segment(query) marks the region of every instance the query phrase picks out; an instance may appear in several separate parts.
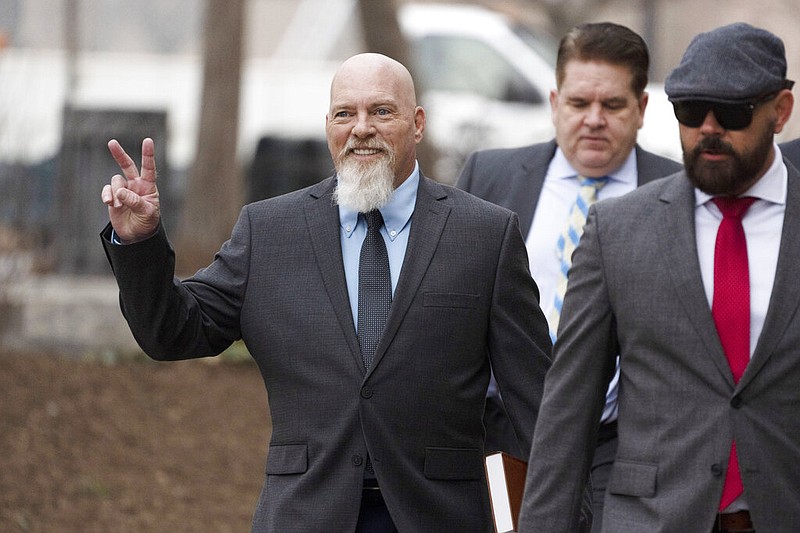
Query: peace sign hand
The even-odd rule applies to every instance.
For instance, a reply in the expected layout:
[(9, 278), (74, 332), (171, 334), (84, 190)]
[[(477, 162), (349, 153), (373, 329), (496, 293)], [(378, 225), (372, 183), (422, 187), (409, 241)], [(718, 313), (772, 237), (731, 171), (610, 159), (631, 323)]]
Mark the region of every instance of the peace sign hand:
[(101, 195), (102, 200), (108, 207), (110, 222), (117, 236), (123, 243), (128, 244), (143, 240), (151, 236), (156, 232), (160, 219), (160, 206), (159, 195), (156, 184), (156, 171), (153, 139), (145, 138), (142, 144), (141, 174), (131, 158), (116, 140), (109, 141), (108, 148), (122, 171), (122, 175), (118, 174), (113, 176), (110, 183), (104, 186)]

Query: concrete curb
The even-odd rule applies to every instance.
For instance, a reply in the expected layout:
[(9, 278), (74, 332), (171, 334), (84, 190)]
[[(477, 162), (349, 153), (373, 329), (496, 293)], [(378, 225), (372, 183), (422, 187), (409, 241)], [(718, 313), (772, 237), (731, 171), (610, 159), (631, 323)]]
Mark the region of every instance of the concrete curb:
[(3, 316), (0, 326), (0, 346), (19, 351), (43, 351), (56, 352), (79, 356), (100, 356), (115, 359), (122, 355), (142, 353), (131, 334), (119, 308), (116, 281), (110, 276), (79, 277), (75, 276), (26, 276), (21, 279), (7, 282), (5, 287), (0, 287), (0, 312)]

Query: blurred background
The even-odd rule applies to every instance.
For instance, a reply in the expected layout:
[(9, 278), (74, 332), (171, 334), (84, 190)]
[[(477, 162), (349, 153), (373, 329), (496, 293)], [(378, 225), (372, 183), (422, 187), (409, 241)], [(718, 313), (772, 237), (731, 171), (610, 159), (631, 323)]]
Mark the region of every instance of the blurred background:
[[(318, 181), (332, 172), (324, 138), (324, 121), (331, 75), (342, 60), (364, 50), (381, 51), (408, 64), (417, 80), (420, 103), (428, 110), (428, 130), (420, 158), (427, 175), (452, 184), (466, 154), (478, 148), (520, 145), (552, 137), (547, 96), (554, 83), (553, 70), (557, 40), (570, 26), (583, 21), (612, 20), (629, 26), (646, 38), (652, 54), (651, 101), (639, 141), (648, 149), (680, 159), (677, 126), (661, 85), (694, 34), (738, 19), (772, 30), (785, 39), (792, 77), (798, 68), (800, 3), (790, 0), (741, 1), (685, 0), (490, 0), (455, 3), (389, 0), (0, 0), (0, 260), (0, 283), (13, 270), (82, 275), (109, 274), (95, 237), (108, 218), (98, 198), (100, 189), (116, 169), (104, 145), (114, 137), (136, 155), (144, 135), (155, 138), (165, 219), (179, 252), (179, 272), (186, 274), (207, 263), (226, 237), (242, 203), (286, 192)], [(8, 248), (23, 247), (34, 254), (8, 262)], [(800, 134), (796, 116), (782, 137), (788, 139)]]
[[(524, 145), (553, 137), (547, 93), (555, 86), (554, 65), (558, 38), (580, 22), (609, 20), (629, 26), (645, 38), (652, 56), (650, 100), (639, 139), (645, 148), (680, 160), (677, 124), (661, 85), (695, 34), (739, 20), (771, 30), (784, 39), (792, 80), (800, 69), (800, 2), (789, 0), (495, 0), (453, 2), (377, 0), (0, 0), (0, 428), (0, 531), (245, 531), (260, 482), (269, 423), (258, 372), (192, 366), (127, 367), (116, 364), (141, 355), (119, 312), (115, 285), (97, 236), (108, 220), (99, 196), (102, 186), (118, 171), (105, 146), (116, 137), (138, 162), (142, 137), (155, 138), (164, 221), (177, 251), (179, 276), (206, 265), (228, 235), (242, 204), (313, 184), (333, 172), (323, 134), (329, 83), (339, 63), (362, 50), (386, 53), (409, 66), (417, 83), (418, 99), (428, 112), (427, 132), (419, 156), (425, 174), (452, 184), (464, 159), (473, 149)], [(779, 140), (800, 136), (799, 110)], [(189, 456), (204, 460), (199, 464), (186, 463)]]

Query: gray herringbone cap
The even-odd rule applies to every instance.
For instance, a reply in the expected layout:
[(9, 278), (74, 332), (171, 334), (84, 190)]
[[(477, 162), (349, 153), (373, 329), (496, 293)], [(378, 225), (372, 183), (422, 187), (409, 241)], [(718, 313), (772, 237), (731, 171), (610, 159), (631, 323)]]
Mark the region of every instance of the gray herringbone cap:
[(665, 89), (670, 101), (701, 100), (723, 103), (738, 103), (778, 91), (787, 86), (786, 78), (787, 66), (783, 41), (768, 31), (743, 23), (734, 23), (698, 35), (692, 40), (684, 54), (680, 63), (665, 80)]

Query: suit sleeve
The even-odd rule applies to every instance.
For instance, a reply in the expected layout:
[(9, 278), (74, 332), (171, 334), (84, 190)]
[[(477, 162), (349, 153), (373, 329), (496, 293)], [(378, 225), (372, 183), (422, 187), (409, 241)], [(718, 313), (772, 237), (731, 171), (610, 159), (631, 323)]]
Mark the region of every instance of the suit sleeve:
[(538, 289), (529, 272), (527, 253), (519, 230), (517, 214), (512, 214), (507, 225), (499, 257), (494, 288), (489, 335), (489, 348), (492, 368), (509, 417), (515, 429), (522, 450), (529, 450), (534, 428), (542, 399), (544, 378), (551, 363), (551, 344), (546, 320), (539, 305)]
[(135, 339), (146, 354), (157, 360), (174, 360), (217, 355), (240, 337), (239, 318), (247, 277), (247, 268), (249, 264), (249, 223), (245, 208), (235, 227), (231, 239), (224, 244), (210, 265), (183, 282), (174, 276), (175, 255), (162, 225), (151, 239), (130, 245), (114, 245), (109, 241), (110, 225), (100, 235), (120, 291), (120, 307)]
[(608, 296), (598, 232), (597, 208), (591, 207), (582, 239), (574, 254), (554, 354), (553, 366), (548, 373), (542, 406), (531, 452), (520, 520), (520, 532), (542, 531), (568, 533), (574, 531), (595, 446), (597, 429), (604, 404), (607, 385), (614, 369), (617, 350), (613, 327), (613, 313)]

